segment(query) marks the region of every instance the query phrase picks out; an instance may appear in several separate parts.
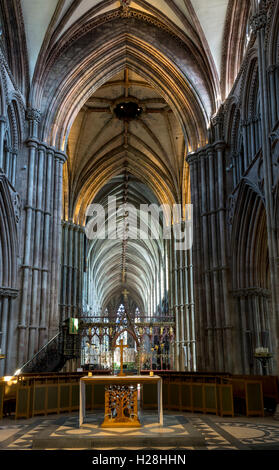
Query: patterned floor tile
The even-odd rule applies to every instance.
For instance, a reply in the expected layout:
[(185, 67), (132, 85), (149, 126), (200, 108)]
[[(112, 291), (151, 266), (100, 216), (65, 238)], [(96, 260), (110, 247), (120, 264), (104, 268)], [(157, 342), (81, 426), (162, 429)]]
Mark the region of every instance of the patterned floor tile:
[[(204, 449), (213, 450), (262, 449), (266, 446), (279, 449), (279, 423), (261, 418), (224, 418), (213, 416), (196, 415), (185, 413), (165, 414), (165, 421), (168, 425), (163, 428), (159, 427), (153, 412), (144, 414), (144, 427), (136, 429), (106, 429), (100, 428), (101, 414), (89, 414), (87, 423), (80, 429), (78, 425), (78, 414), (60, 416), (38, 417), (28, 420), (26, 425), (22, 420), (19, 424), (4, 426), (2, 420), (0, 428), (0, 447), (10, 449), (31, 450), (34, 438), (41, 438), (41, 436), (74, 437), (80, 438), (84, 437), (105, 436), (111, 437), (116, 436), (145, 436), (160, 435), (165, 438), (176, 435), (178, 436), (189, 435), (189, 430), (194, 429), (204, 439), (205, 445)], [(169, 450), (174, 448), (167, 445), (167, 439), (165, 446), (163, 442), (161, 446), (153, 447), (154, 450)], [(178, 448), (192, 451), (196, 447), (187, 446)], [(106, 446), (104, 443), (103, 450), (115, 449), (113, 445)], [(117, 447), (117, 449), (131, 450), (131, 447), (126, 447), (123, 441), (123, 447)], [(140, 450), (144, 447), (135, 446), (134, 450)], [(48, 448), (54, 450), (52, 445)]]

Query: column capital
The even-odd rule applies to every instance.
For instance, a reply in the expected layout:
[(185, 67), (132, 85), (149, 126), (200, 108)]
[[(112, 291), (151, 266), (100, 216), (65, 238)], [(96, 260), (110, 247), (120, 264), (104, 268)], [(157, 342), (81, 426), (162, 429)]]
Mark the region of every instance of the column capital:
[(13, 150), (12, 147), (7, 144), (7, 142), (5, 142), (4, 145), (5, 152), (6, 151), (10, 153), (12, 153)]
[(55, 151), (55, 149), (51, 147), (47, 146), (46, 147), (46, 152), (47, 154), (52, 156), (53, 158)]
[(274, 65), (269, 65), (267, 69), (268, 73), (270, 73), (270, 74), (274, 72), (275, 72), (278, 67), (278, 64), (272, 64)]
[(67, 157), (66, 153), (63, 152), (59, 150), (55, 150), (54, 148), (54, 153), (55, 159), (59, 161), (64, 164), (67, 160), (68, 157)]
[(26, 119), (30, 121), (35, 121), (39, 123), (41, 120), (41, 114), (40, 110), (33, 108), (28, 108), (26, 111)]
[(225, 150), (226, 146), (226, 142), (222, 140), (218, 140), (220, 141), (217, 141), (213, 144), (215, 149), (218, 151), (223, 150)]
[(217, 125), (222, 125), (224, 120), (224, 116), (222, 112), (221, 113), (217, 113), (216, 115), (211, 118), (212, 125), (215, 127)]
[(215, 148), (211, 145), (206, 149), (206, 155), (207, 157), (211, 157), (213, 156), (215, 152)]
[(261, 8), (256, 14), (252, 16), (250, 23), (253, 32), (255, 32), (260, 31), (260, 30), (265, 28), (267, 23), (267, 16), (266, 9)]
[(242, 127), (245, 127), (249, 125), (250, 123), (251, 122), (247, 119), (243, 119), (245, 118), (241, 119), (240, 124)]
[(197, 161), (199, 157), (199, 154), (196, 152), (192, 153), (191, 153), (186, 156), (186, 160), (189, 165), (191, 165)]
[(45, 153), (46, 152), (46, 148), (44, 144), (40, 143), (39, 143), (38, 147), (38, 151), (41, 151)]
[(40, 146), (40, 141), (34, 137), (31, 137), (26, 140), (26, 145), (29, 147), (38, 148), (39, 144)]
[(206, 147), (201, 147), (203, 148), (198, 149), (194, 152), (190, 153), (186, 156), (186, 160), (189, 165), (190, 165), (196, 162), (203, 157), (204, 157), (205, 151), (206, 151)]

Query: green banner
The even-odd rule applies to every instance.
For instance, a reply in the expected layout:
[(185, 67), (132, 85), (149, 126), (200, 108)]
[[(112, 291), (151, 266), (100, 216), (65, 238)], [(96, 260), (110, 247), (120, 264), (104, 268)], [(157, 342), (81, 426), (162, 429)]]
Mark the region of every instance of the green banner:
[(69, 334), (78, 334), (79, 324), (78, 318), (70, 318), (69, 321)]

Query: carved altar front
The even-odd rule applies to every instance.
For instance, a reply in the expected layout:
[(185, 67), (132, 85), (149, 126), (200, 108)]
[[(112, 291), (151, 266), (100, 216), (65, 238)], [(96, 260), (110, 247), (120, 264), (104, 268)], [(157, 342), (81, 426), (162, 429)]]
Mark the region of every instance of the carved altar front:
[(102, 423), (102, 427), (140, 427), (141, 425), (138, 417), (137, 390), (137, 385), (128, 385), (120, 384), (118, 385), (110, 385), (105, 387), (105, 413), (104, 422)]
[(104, 427), (140, 427), (141, 425), (138, 417), (137, 384), (157, 383), (158, 414), (158, 423), (163, 426), (162, 387), (162, 381), (161, 377), (154, 375), (153, 377), (136, 375), (134, 376), (91, 376), (82, 377), (80, 381), (80, 408), (79, 423), (81, 427), (85, 418), (86, 407), (85, 400), (85, 383), (98, 384), (105, 384), (105, 413), (104, 420), (101, 426)]

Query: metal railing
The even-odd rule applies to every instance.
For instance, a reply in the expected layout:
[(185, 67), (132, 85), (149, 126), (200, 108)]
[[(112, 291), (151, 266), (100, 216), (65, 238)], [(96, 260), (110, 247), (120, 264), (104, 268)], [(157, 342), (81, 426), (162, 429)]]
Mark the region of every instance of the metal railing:
[(50, 340), (28, 361), (20, 368), (21, 372), (35, 372), (46, 371), (44, 372), (52, 371), (56, 371), (57, 369), (63, 367), (61, 365), (63, 361), (63, 333), (60, 331)]

